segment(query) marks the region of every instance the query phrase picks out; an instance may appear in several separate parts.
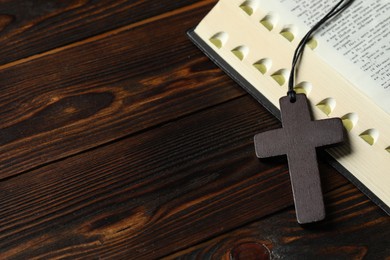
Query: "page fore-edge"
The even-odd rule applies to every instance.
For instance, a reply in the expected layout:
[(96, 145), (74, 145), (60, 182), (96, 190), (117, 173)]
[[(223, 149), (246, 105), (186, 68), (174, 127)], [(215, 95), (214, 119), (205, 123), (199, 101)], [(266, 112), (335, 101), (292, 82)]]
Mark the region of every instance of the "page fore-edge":
[[(281, 117), (279, 109), (276, 107), (251, 84), (243, 77), (220, 56), (199, 37), (193, 29), (192, 29), (187, 32), (188, 36), (193, 43), (208, 57), (219, 67), (228, 75), (235, 81), (253, 97), (280, 121)], [(327, 153), (323, 153), (326, 160), (330, 165), (338, 171), (352, 183), (370, 199), (389, 215), (390, 215), (390, 207), (386, 204), (372, 192), (351, 173), (331, 156)]]

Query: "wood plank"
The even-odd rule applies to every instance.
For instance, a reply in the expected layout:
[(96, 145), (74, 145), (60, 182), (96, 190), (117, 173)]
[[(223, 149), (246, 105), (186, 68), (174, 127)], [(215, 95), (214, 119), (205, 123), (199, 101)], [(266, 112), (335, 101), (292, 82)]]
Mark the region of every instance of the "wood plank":
[[(41, 1), (29, 0), (19, 1), (5, 0), (0, 2), (0, 44), (2, 47), (0, 50), (0, 65), (1, 65), (37, 54), (97, 35), (133, 23), (140, 21), (200, 2), (199, 0), (165, 1), (164, 4), (158, 4), (154, 1), (145, 1), (137, 0), (133, 1), (119, 0), (105, 0), (101, 1), (75, 0), (63, 1), (59, 0), (49, 1)], [(217, 1), (208, 1), (211, 7)]]
[(139, 25), (116, 34), (10, 67), (0, 70), (0, 85), (3, 86), (0, 95), (0, 113), (2, 120), (0, 126), (0, 148), (2, 155), (0, 162), (0, 179), (11, 177), (28, 170), (106, 143), (231, 99), (244, 95), (243, 91), (235, 85), (186, 38), (185, 31), (196, 24), (203, 16), (208, 6), (195, 4), (160, 19)]
[(353, 186), (349, 184), (327, 194), (326, 198), (328, 209), (331, 214), (326, 221), (310, 226), (300, 226), (296, 224), (293, 210), (284, 211), (262, 220), (178, 253), (164, 259), (231, 259), (235, 260), (242, 259), (249, 260), (254, 259), (262, 253), (265, 259), (384, 259), (390, 258), (390, 241), (386, 238), (390, 237), (390, 218)]
[[(143, 133), (46, 166), (36, 170), (0, 183), (0, 216), (2, 223), (0, 230), (0, 258), (24, 259), (29, 258), (79, 258), (146, 259), (157, 258), (199, 243), (292, 205), (293, 201), (286, 160), (259, 161), (254, 154), (253, 134), (279, 127), (280, 123), (251, 98), (245, 96)], [(325, 164), (321, 164), (320, 168), (324, 181), (324, 189), (329, 190), (347, 183), (343, 177)]]

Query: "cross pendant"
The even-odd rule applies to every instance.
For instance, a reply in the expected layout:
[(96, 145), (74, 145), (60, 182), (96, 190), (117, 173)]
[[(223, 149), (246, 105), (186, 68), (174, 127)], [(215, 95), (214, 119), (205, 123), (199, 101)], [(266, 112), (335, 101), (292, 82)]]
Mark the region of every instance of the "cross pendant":
[(341, 119), (335, 118), (322, 120), (312, 121), (307, 99), (304, 94), (298, 94), (295, 103), (291, 103), (289, 97), (282, 97), (279, 101), (283, 128), (258, 134), (254, 138), (256, 154), (258, 158), (265, 158), (274, 156), (287, 155), (295, 205), (296, 215), (298, 223), (305, 224), (322, 220), (325, 218), (325, 211), (320, 180), (316, 151), (317, 147), (332, 145), (344, 141), (344, 131)]

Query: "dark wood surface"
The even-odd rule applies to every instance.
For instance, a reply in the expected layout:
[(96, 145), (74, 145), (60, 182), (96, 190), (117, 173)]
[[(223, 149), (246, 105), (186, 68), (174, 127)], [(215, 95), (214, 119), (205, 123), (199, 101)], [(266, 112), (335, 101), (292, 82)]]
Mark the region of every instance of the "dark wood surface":
[(337, 172), (320, 159), (320, 168), (328, 216), (325, 222), (312, 226), (300, 226), (296, 224), (286, 159), (260, 161), (255, 157), (252, 137), (257, 133), (281, 127), (280, 123), (205, 57), (185, 36), (186, 30), (195, 26), (217, 1), (108, 1), (79, 0), (65, 1), (0, 1), (0, 78), (2, 90), (0, 94), (0, 152), (0, 259), (154, 259), (158, 258), (209, 259), (254, 259), (262, 257), (293, 259), (318, 258), (345, 259), (352, 258), (385, 259), (389, 257), (390, 220), (384, 213)]

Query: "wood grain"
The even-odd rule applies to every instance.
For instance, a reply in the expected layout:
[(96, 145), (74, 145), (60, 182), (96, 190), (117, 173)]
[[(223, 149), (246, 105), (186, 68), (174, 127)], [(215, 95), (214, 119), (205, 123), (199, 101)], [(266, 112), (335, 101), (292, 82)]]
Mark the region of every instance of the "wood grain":
[[(30, 258), (54, 258), (67, 257), (72, 258), (149, 259), (163, 256), (195, 244), (291, 206), (293, 202), (287, 168), (285, 160), (265, 162), (259, 161), (254, 154), (253, 134), (280, 126), (279, 122), (251, 98), (246, 96), (138, 135), (52, 164), (0, 183), (0, 217), (2, 221), (0, 237), (1, 258), (23, 259)], [(346, 180), (326, 165), (321, 165), (326, 191), (346, 184)]]
[(264, 257), (261, 259), (387, 259), (390, 255), (390, 241), (386, 238), (390, 236), (390, 218), (370, 201), (352, 185), (347, 185), (328, 193), (325, 198), (330, 215), (326, 221), (310, 226), (303, 227), (296, 224), (294, 210), (284, 211), (214, 239), (165, 258), (166, 260), (171, 259), (223, 259), (244, 260), (258, 259), (259, 255)]
[[(245, 93), (204, 56), (186, 37), (185, 31), (196, 25), (211, 8), (215, 0), (154, 1), (72, 0), (34, 0), (18, 1), (0, 0), (0, 83), (2, 87), (0, 94), (0, 214), (0, 259), (153, 259), (173, 255), (183, 258), (222, 256), (245, 257), (300, 256), (330, 256), (336, 258), (355, 256), (380, 257), (389, 252), (385, 243), (387, 225), (379, 210), (348, 185), (343, 177), (320, 160), (323, 188), (331, 192), (326, 203), (330, 217), (321, 230), (302, 230), (293, 220), (291, 188), (285, 159), (260, 161), (254, 156), (253, 134), (280, 127), (280, 123)], [(221, 237), (226, 244), (219, 243)]]
[(0, 44), (2, 47), (0, 50), (0, 65), (1, 65), (67, 45), (97, 35), (134, 23), (188, 6), (201, 2), (206, 3), (213, 4), (217, 1), (199, 1), (195, 0), (173, 1), (167, 1), (162, 4), (157, 4), (156, 2), (136, 0), (132, 1), (120, 0), (70, 0), (66, 1), (60, 0), (43, 1), (29, 0), (19, 1), (5, 0), (0, 2)]
[(243, 95), (243, 91), (231, 83), (230, 79), (197, 50), (187, 38), (184, 32), (200, 20), (206, 9), (204, 5), (195, 5), (180, 13), (134, 27), (118, 34), (107, 37), (0, 70), (0, 83), (3, 87), (0, 97), (0, 114), (2, 118), (0, 125), (0, 147), (2, 154), (0, 161), (0, 179), (10, 177), (51, 162), (124, 137), (174, 119)]

